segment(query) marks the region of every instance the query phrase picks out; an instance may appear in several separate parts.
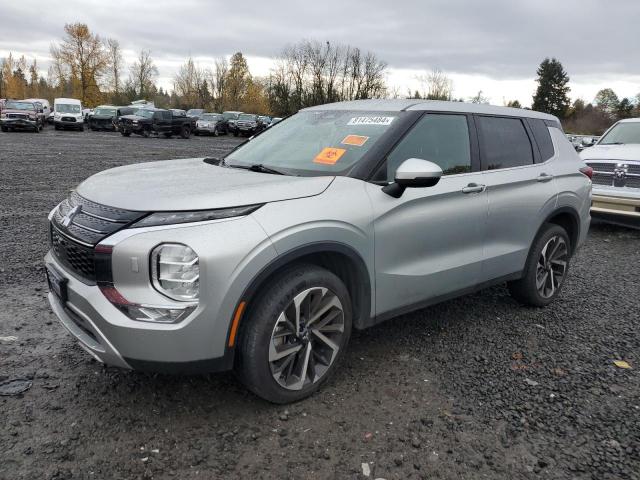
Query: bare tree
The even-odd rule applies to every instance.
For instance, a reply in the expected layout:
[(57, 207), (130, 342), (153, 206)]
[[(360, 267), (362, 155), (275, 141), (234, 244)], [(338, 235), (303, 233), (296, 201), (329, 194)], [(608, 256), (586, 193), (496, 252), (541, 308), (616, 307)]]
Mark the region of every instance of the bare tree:
[(215, 60), (213, 70), (210, 74), (211, 89), (214, 99), (214, 107), (216, 111), (221, 111), (225, 102), (224, 94), (225, 92), (225, 83), (229, 70), (229, 66), (225, 57), (221, 57)]
[(335, 101), (382, 97), (386, 95), (385, 75), (386, 65), (371, 52), (363, 53), (359, 48), (315, 41), (303, 41), (296, 44), (287, 46), (277, 60), (266, 83), (267, 93), (272, 110), (281, 115), (292, 113), (303, 107)]
[(141, 50), (136, 61), (131, 65), (130, 74), (131, 82), (135, 91), (135, 94), (142, 98), (150, 94), (155, 80), (158, 75), (158, 70), (154, 63), (149, 50)]
[(119, 42), (114, 39), (110, 38), (105, 41), (109, 60), (109, 71), (107, 75), (108, 85), (112, 92), (114, 97), (118, 98), (122, 89), (122, 76), (124, 68), (124, 62), (121, 48)]
[(195, 64), (190, 56), (185, 63), (180, 68), (174, 78), (174, 90), (177, 95), (182, 98), (182, 103), (190, 107), (205, 108), (210, 99), (210, 95), (208, 90), (205, 71)]
[(453, 96), (453, 82), (444, 72), (436, 68), (429, 73), (416, 76), (416, 79), (420, 82), (422, 89), (422, 98), (433, 100), (442, 100), (451, 101)]

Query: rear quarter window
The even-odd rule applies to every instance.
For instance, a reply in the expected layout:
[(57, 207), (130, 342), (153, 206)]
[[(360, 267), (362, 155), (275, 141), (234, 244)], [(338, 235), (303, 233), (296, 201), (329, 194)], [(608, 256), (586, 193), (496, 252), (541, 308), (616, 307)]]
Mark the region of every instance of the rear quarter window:
[(528, 119), (528, 121), (536, 143), (540, 152), (540, 162), (543, 162), (553, 157), (555, 153), (553, 143), (547, 126), (543, 120), (539, 119)]

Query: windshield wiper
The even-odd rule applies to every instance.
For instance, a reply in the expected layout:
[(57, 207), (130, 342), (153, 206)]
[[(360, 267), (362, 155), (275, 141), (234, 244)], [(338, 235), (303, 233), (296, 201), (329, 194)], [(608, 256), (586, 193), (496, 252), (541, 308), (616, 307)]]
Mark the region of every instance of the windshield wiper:
[(607, 143), (601, 143), (601, 145), (623, 145), (626, 143), (622, 142), (611, 142)]
[(247, 166), (245, 165), (230, 164), (225, 162), (224, 165), (228, 167), (244, 169), (249, 170), (255, 172), (272, 174), (281, 175), (288, 175), (283, 172), (266, 166), (262, 164), (252, 164)]

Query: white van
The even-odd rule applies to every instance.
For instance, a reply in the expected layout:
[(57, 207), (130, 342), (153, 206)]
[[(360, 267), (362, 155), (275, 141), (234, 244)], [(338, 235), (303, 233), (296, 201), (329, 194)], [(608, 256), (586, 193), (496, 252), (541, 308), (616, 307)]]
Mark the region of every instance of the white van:
[(66, 98), (56, 98), (54, 101), (54, 126), (56, 130), (69, 128), (84, 131), (84, 121), (81, 100)]

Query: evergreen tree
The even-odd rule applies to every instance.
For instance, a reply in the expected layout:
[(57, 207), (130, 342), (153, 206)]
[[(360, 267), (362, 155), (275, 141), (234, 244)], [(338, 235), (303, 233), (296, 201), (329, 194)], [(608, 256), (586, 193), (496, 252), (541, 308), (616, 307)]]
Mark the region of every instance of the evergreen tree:
[(633, 115), (634, 106), (632, 102), (627, 98), (623, 98), (618, 104), (616, 110), (616, 117), (619, 119), (631, 118)]
[(599, 91), (596, 95), (594, 102), (600, 109), (610, 115), (612, 115), (616, 112), (618, 108), (619, 100), (617, 94), (610, 88), (606, 88)]
[(551, 114), (564, 119), (570, 104), (568, 96), (570, 88), (568, 86), (569, 78), (561, 63), (555, 58), (550, 59), (546, 58), (540, 65), (537, 71), (538, 79), (537, 78), (538, 86), (533, 99), (532, 109), (538, 111)]

